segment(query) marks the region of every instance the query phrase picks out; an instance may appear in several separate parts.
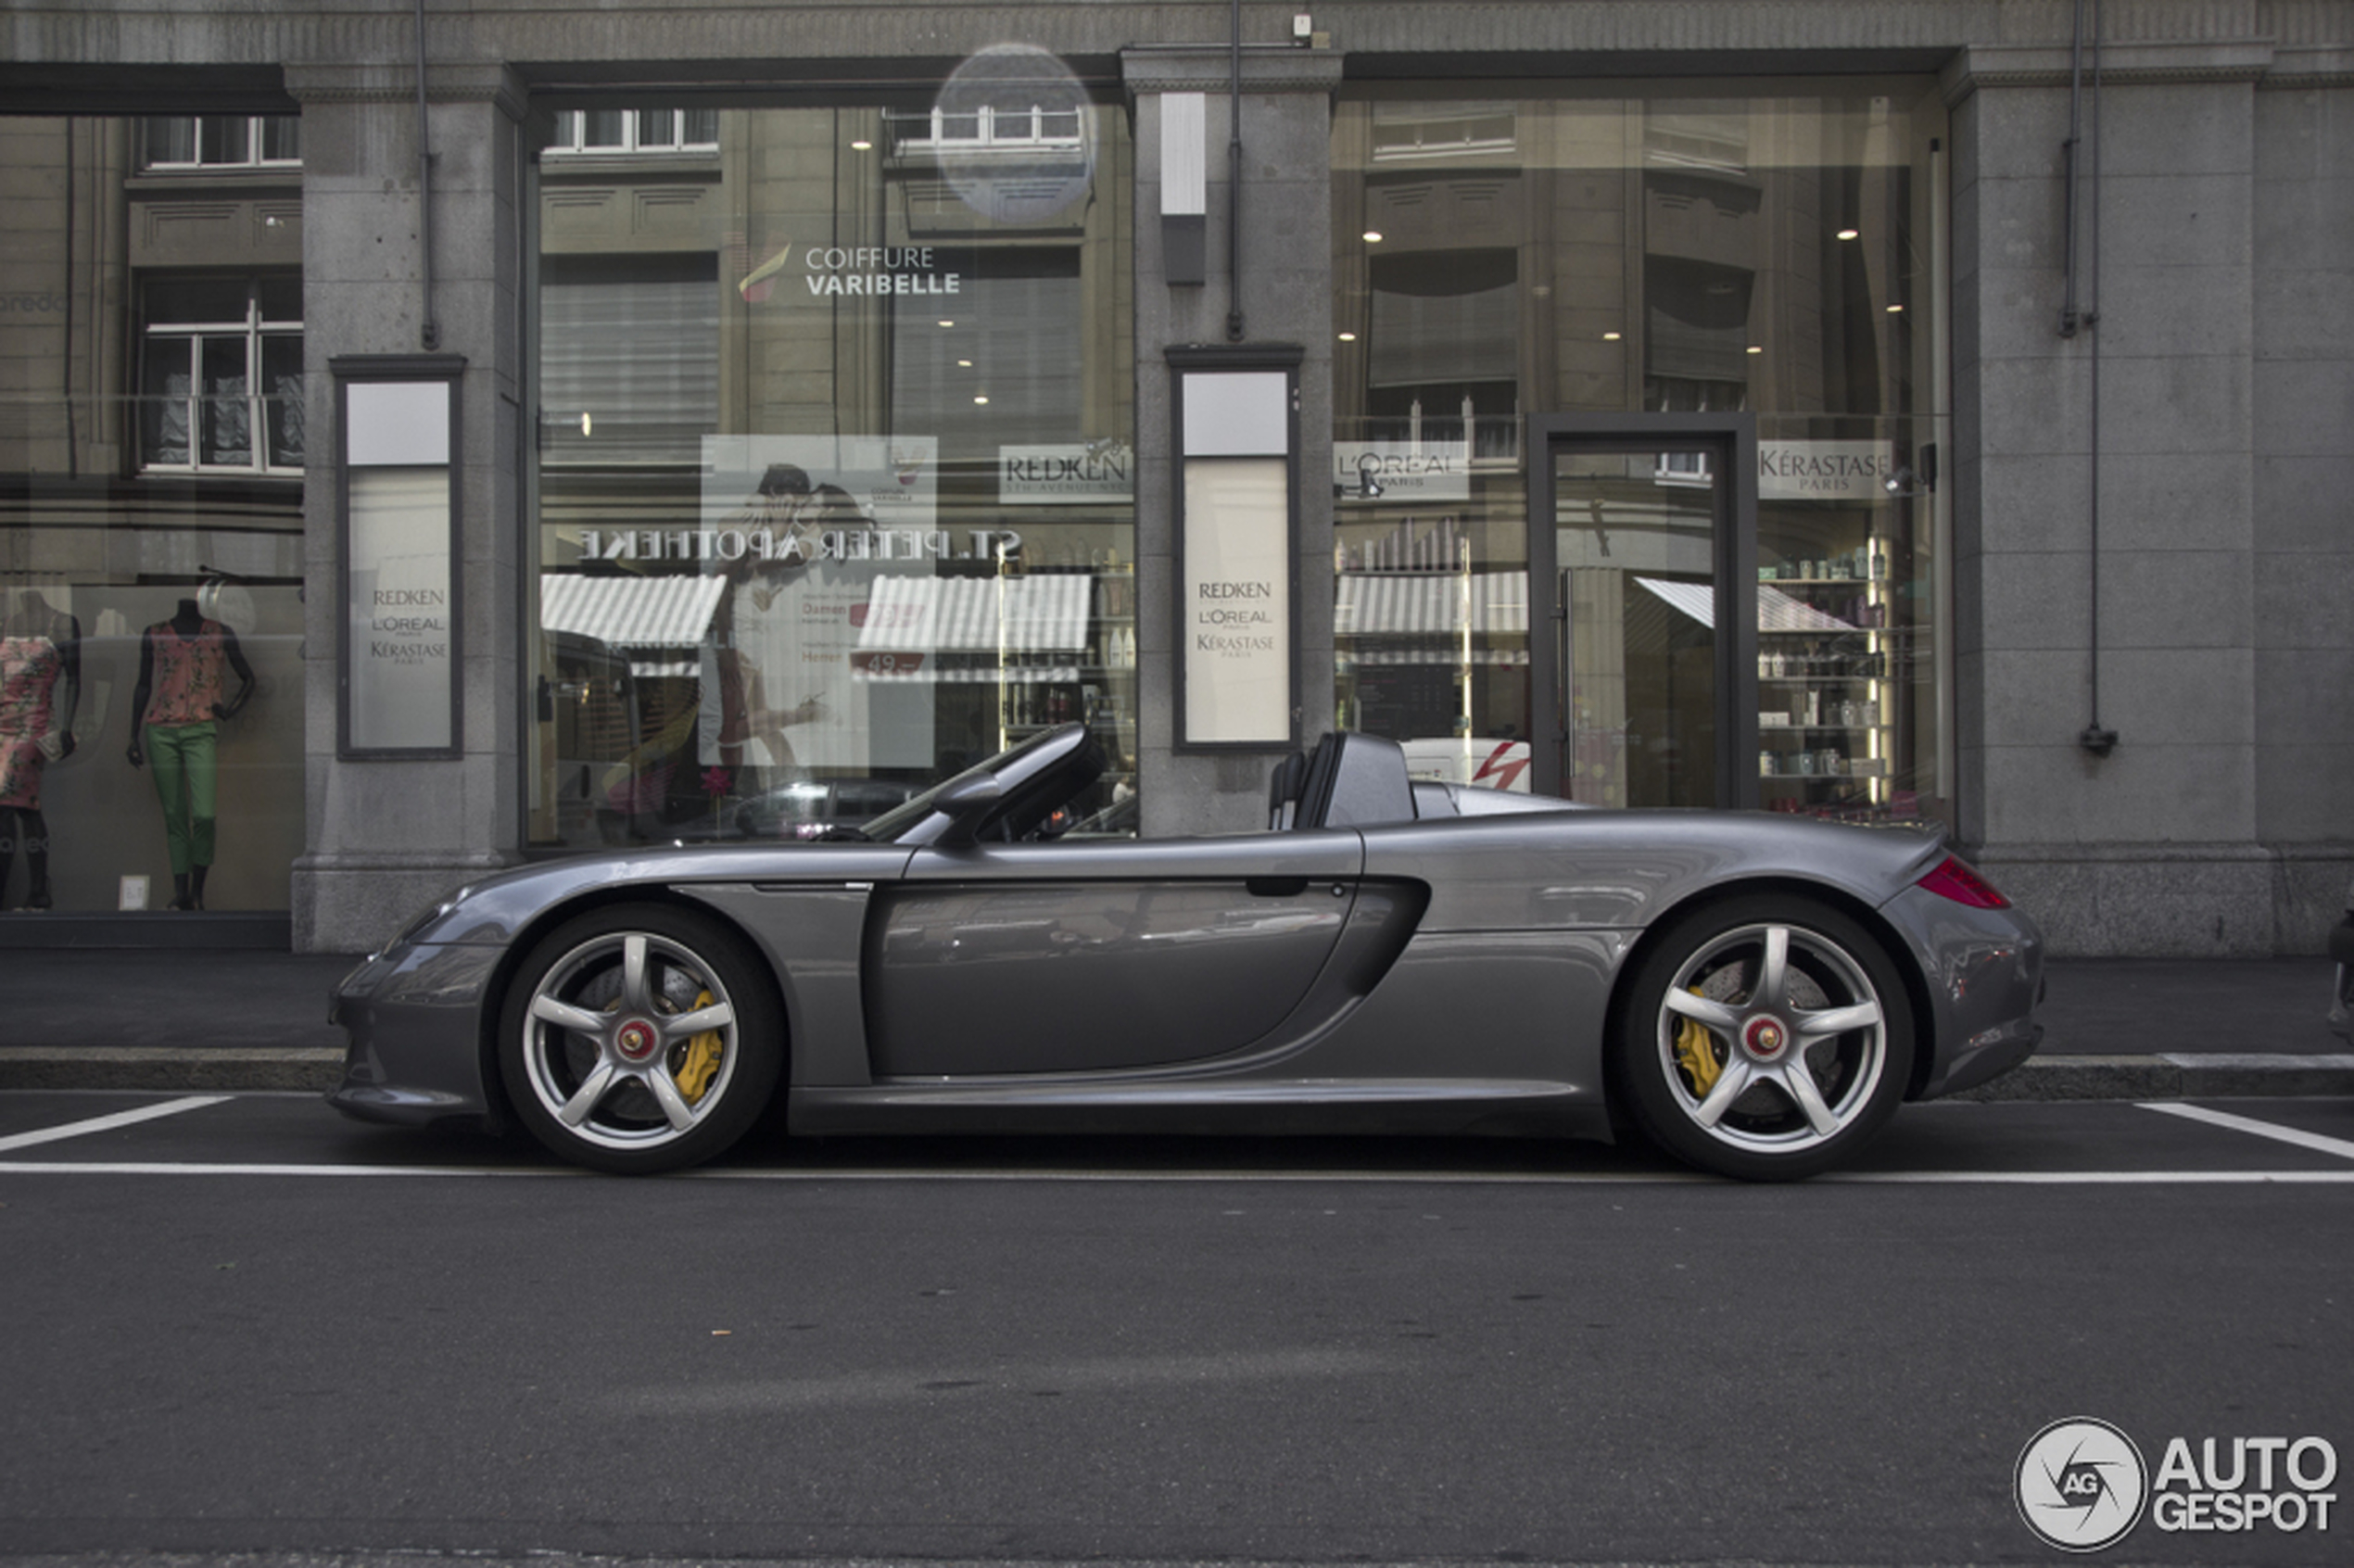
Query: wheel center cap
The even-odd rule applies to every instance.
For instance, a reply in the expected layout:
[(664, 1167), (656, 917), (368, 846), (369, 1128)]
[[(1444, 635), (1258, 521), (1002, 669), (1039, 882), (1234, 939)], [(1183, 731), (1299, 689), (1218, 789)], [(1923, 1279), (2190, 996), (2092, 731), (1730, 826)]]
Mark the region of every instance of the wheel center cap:
[(1744, 1046), (1753, 1056), (1766, 1058), (1776, 1056), (1784, 1049), (1788, 1040), (1786, 1029), (1779, 1020), (1769, 1018), (1753, 1018), (1744, 1028), (1741, 1036)]
[(652, 1026), (645, 1020), (633, 1018), (624, 1023), (614, 1037), (615, 1047), (621, 1056), (632, 1062), (642, 1062), (653, 1054), (659, 1043), (659, 1035)]

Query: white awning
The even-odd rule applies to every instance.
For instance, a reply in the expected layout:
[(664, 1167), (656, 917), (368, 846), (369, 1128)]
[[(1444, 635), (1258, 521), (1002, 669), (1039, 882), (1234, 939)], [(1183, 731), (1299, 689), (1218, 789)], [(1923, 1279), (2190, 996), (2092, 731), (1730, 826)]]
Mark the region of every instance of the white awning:
[[(1760, 631), (1841, 633), (1857, 629), (1851, 624), (1825, 613), (1803, 601), (1762, 583), (1758, 586), (1758, 623)], [(1703, 626), (1714, 628), (1714, 589), (1712, 584), (1662, 580), (1638, 576), (1635, 581), (1657, 598)]]
[(727, 581), (717, 575), (680, 575), (657, 577), (547, 573), (541, 575), (541, 623), (544, 629), (588, 637), (626, 652), (638, 677), (695, 676), (699, 669), (699, 646), (705, 640)]
[(1094, 575), (1082, 573), (971, 578), (885, 576), (876, 579), (858, 642), (860, 651), (893, 651), (1022, 652), (1081, 651), (1086, 648)]
[(1461, 573), (1344, 573), (1338, 580), (1335, 629), (1336, 636), (1461, 636), (1468, 624), (1474, 635), (1525, 635), (1528, 629), (1526, 578), (1518, 573), (1474, 573), (1467, 578)]

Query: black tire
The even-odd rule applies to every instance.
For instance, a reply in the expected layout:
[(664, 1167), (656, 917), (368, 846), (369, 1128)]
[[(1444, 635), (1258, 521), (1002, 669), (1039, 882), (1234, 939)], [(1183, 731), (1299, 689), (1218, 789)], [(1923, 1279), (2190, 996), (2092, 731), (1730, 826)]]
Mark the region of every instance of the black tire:
[[(1753, 894), (1700, 909), (1666, 927), (1631, 974), (1612, 1046), (1614, 1076), (1628, 1113), (1643, 1133), (1677, 1158), (1706, 1171), (1749, 1181), (1791, 1180), (1813, 1175), (1843, 1160), (1880, 1130), (1904, 1097), (1913, 1060), (1915, 1030), (1908, 994), (1884, 946), (1849, 916), (1797, 895)], [(1778, 945), (1784, 958), (1777, 979), (1771, 959)]]
[(507, 988), (499, 1018), (498, 1052), (502, 1081), (518, 1119), (542, 1144), (564, 1160), (615, 1174), (648, 1174), (696, 1165), (722, 1154), (753, 1127), (776, 1089), (785, 1056), (780, 1011), (766, 967), (731, 929), (711, 917), (651, 903), (601, 908), (568, 921), (531, 948)]

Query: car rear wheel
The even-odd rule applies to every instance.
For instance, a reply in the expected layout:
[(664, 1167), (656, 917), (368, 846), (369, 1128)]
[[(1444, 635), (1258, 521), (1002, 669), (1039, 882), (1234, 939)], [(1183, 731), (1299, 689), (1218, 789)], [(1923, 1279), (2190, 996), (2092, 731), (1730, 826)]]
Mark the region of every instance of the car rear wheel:
[(1903, 1097), (1913, 1056), (1913, 1020), (1904, 986), (1884, 948), (1851, 918), (1809, 900), (1760, 896), (1703, 909), (1671, 927), (1636, 968), (1616, 1043), (1618, 1078), (1638, 1125), (1667, 1151), (1702, 1170), (1746, 1180), (1786, 1180), (1812, 1175), (1840, 1162), (1883, 1126)]
[(594, 911), (564, 924), (530, 950), (510, 985), (501, 1012), (499, 1045), (502, 1079), (519, 1118), (542, 1144), (566, 1160), (606, 1171), (639, 1175), (688, 1167), (714, 1157), (737, 1142), (757, 1119), (776, 1086), (783, 1058), (782, 1028), (766, 975), (735, 933), (710, 917), (662, 905), (639, 904)]

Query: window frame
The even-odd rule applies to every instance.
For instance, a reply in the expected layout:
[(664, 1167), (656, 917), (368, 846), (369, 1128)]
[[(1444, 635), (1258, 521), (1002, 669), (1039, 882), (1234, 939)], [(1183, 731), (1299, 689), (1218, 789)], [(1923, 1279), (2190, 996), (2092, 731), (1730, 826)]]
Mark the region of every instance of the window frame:
[[(298, 433), (292, 462), (274, 462), (270, 397), (263, 383), (267, 344), (272, 340), (302, 342), (303, 320), (273, 320), (264, 313), (262, 295), (267, 283), (284, 280), (284, 274), (249, 273), (243, 276), (246, 310), (244, 321), (157, 320), (147, 305), (155, 288), (190, 280), (168, 275), (141, 278), (138, 372), (141, 417), (137, 431), (138, 472), (144, 474), (300, 476), (306, 467), (308, 449), (308, 430)], [(208, 398), (203, 379), (206, 346), (215, 342), (242, 343), (247, 457), (244, 462), (207, 462), (204, 425)], [(181, 396), (186, 437), (185, 462), (159, 461), (149, 440), (145, 410), (165, 396), (148, 386), (157, 344), (177, 341), (187, 346), (188, 389)]]

